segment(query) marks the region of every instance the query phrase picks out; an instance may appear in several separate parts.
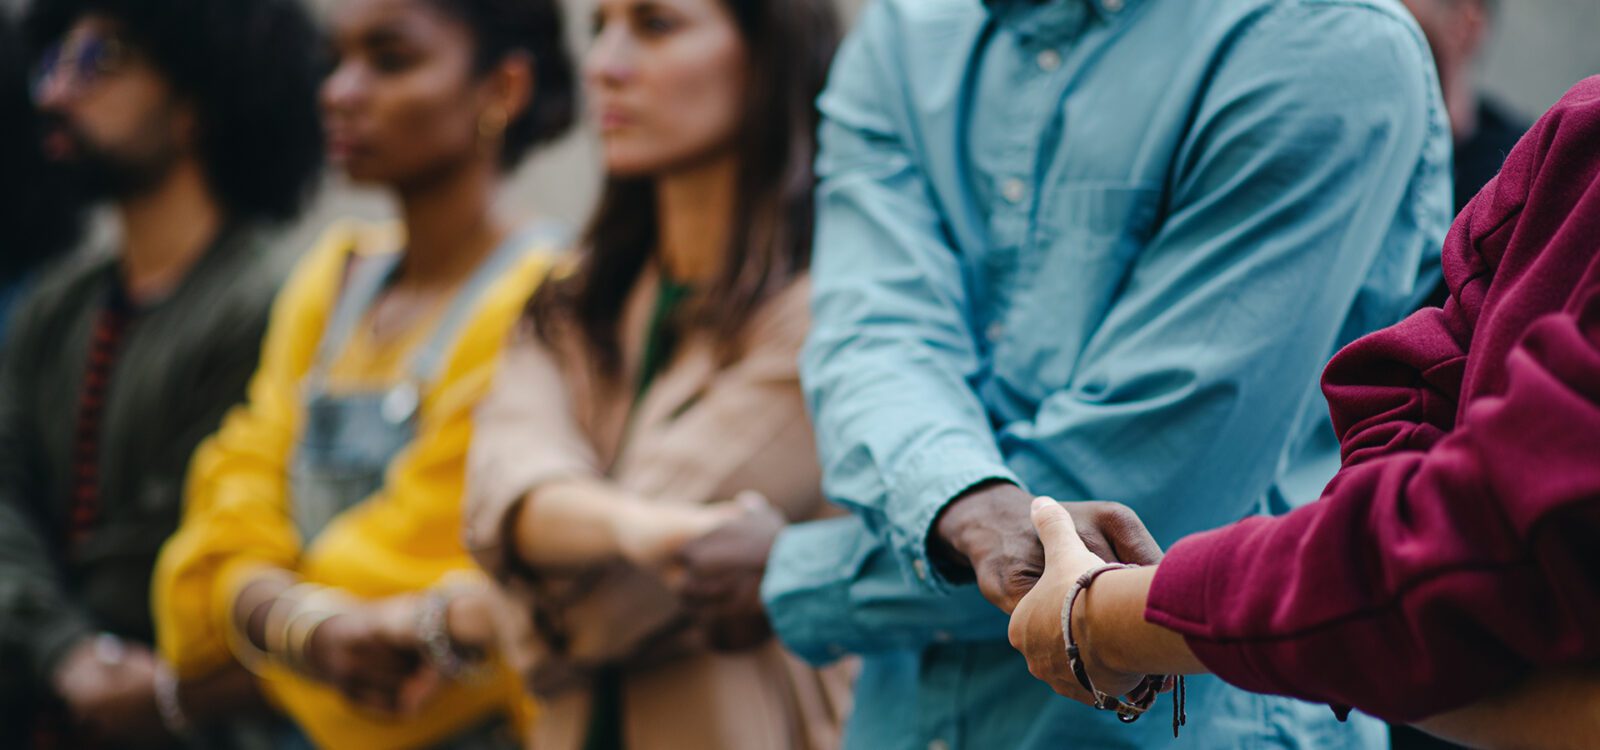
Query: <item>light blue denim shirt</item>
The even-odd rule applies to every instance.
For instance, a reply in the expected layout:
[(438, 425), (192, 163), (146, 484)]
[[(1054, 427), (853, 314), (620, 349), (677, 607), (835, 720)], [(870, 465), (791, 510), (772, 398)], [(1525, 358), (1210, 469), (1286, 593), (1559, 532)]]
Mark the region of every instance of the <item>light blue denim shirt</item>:
[(948, 581), (928, 558), (927, 541), (936, 514), (965, 488), (995, 477), (1062, 499), (1115, 499), (1135, 507), (1162, 543), (1277, 506), (1286, 481), (1328, 457), (1318, 375), (1337, 346), (1406, 312), (1450, 222), (1449, 133), (1425, 41), (1395, 0), (993, 0), (881, 0), (867, 9), (838, 56), (823, 107), (812, 332), (801, 364), (829, 495), (853, 516), (793, 528), (775, 548), (764, 592), (777, 633), (798, 653), (820, 662), (850, 651), (866, 655), (848, 742), (853, 748), (1263, 747), (1382, 747), (1382, 727), (1361, 718), (1341, 726), (1326, 707), (1242, 693), (1207, 677), (1190, 682), (1189, 726), (1175, 744), (1161, 712), (1131, 726), (1053, 695), (1006, 643), (1004, 618), (967, 585)]

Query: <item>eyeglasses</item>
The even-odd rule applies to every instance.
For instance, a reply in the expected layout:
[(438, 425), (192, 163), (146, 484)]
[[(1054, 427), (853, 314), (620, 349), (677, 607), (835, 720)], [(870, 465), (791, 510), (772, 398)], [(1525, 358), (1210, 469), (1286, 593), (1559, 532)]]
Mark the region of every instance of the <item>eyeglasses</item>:
[(52, 86), (60, 85), (77, 94), (104, 76), (114, 74), (125, 68), (132, 56), (128, 46), (114, 38), (95, 35), (82, 35), (53, 45), (42, 54), (32, 72), (31, 89), (35, 101), (41, 100)]

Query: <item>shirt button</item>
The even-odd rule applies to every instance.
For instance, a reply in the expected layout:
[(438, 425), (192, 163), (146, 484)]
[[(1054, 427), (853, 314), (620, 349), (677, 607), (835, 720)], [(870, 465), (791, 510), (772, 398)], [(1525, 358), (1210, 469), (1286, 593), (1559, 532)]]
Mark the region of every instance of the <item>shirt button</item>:
[(1058, 69), (1061, 65), (1063, 60), (1061, 54), (1057, 51), (1053, 49), (1047, 49), (1038, 53), (1036, 60), (1037, 65), (1045, 72), (1052, 72)]
[(998, 343), (1003, 338), (1005, 330), (1003, 325), (997, 321), (987, 326), (985, 330), (985, 338), (992, 344)]
[(1124, 0), (1102, 0), (1102, 5), (1105, 10), (1112, 13), (1116, 13), (1122, 10), (1124, 6)]
[(914, 560), (913, 561), (913, 569), (918, 579), (926, 581), (928, 577), (926, 562), (919, 558)]
[(931, 741), (928, 746), (929, 750), (950, 750), (950, 744), (941, 739), (936, 739)]
[(1002, 195), (1009, 202), (1014, 204), (1019, 203), (1023, 200), (1027, 192), (1027, 186), (1021, 179), (1013, 178), (1004, 182), (1002, 186)]
[(950, 632), (943, 630), (938, 630), (933, 635), (934, 640), (939, 643), (950, 643), (954, 639)]

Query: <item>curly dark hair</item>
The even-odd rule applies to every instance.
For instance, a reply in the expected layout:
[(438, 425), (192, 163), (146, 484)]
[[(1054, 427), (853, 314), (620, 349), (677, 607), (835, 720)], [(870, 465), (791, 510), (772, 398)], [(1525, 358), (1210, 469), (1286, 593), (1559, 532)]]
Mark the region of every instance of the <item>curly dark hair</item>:
[(40, 148), (40, 135), (37, 119), (28, 94), (24, 62), (16, 35), (4, 16), (0, 13), (0, 231), (5, 237), (5, 251), (0, 254), (0, 283), (8, 283), (22, 277), (45, 262), (66, 252), (78, 239), (82, 225), (80, 205), (47, 162)]
[(501, 156), (502, 167), (510, 169), (531, 149), (560, 137), (574, 122), (577, 108), (575, 70), (565, 37), (563, 16), (558, 0), (425, 0), (435, 7), (466, 25), (472, 34), (476, 45), (474, 61), (478, 73), (486, 72), (510, 55), (520, 53), (529, 55), (533, 59), (534, 79), (533, 97), (528, 107), (507, 123)]
[(234, 219), (288, 219), (305, 204), (322, 170), (323, 142), (316, 93), (326, 69), (325, 48), (315, 27), (299, 0), (35, 0), (26, 20), (26, 31), (33, 55), (59, 39), (78, 19), (94, 13), (119, 23), (128, 43), (143, 53), (179, 94), (193, 103), (199, 123), (199, 151), (210, 185)]

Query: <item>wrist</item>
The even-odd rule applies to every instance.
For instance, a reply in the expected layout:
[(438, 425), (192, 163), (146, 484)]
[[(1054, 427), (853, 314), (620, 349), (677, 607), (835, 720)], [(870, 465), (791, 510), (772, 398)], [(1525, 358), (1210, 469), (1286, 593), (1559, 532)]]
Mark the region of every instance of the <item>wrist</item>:
[(494, 616), (488, 594), (474, 591), (463, 591), (449, 598), (445, 611), (445, 628), (451, 640), (459, 647), (469, 651), (488, 651), (493, 644), (496, 636)]
[(1091, 673), (1109, 681), (1145, 674), (1133, 664), (1134, 658), (1123, 648), (1125, 639), (1114, 637), (1118, 629), (1116, 621), (1125, 605), (1118, 595), (1119, 587), (1131, 579), (1146, 575), (1144, 567), (1109, 571), (1102, 576), (1100, 584), (1081, 593), (1073, 614), (1074, 635), (1080, 645), (1086, 666)]
[(453, 610), (458, 620), (464, 614), (459, 604), (469, 596), (463, 592), (435, 589), (426, 593), (417, 603), (413, 625), (415, 637), (422, 655), (445, 678), (460, 681), (475, 681), (480, 675), (485, 651), (462, 642), (459, 630), (452, 628), (451, 618)]
[(996, 547), (995, 539), (1002, 534), (997, 530), (1009, 521), (1017, 521), (1031, 529), (1031, 504), (1033, 496), (1018, 486), (1009, 482), (996, 480), (981, 483), (960, 494), (946, 506), (936, 519), (929, 552), (936, 562), (959, 569), (971, 570), (984, 553)]
[(1096, 683), (1104, 683), (1106, 675), (1120, 672), (1107, 663), (1107, 646), (1096, 639), (1096, 631), (1093, 613), (1095, 609), (1092, 594), (1087, 590), (1078, 592), (1078, 600), (1072, 607), (1071, 628), (1074, 642), (1078, 645), (1080, 657), (1091, 676), (1102, 678)]

